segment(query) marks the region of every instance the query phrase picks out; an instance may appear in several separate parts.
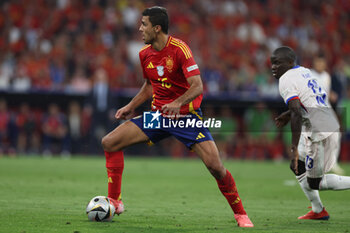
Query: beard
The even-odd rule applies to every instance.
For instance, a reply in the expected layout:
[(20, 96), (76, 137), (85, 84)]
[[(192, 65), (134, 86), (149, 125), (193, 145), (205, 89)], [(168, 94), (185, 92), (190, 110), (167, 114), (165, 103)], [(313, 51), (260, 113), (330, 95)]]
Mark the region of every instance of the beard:
[(144, 43), (147, 44), (152, 44), (154, 40), (155, 39), (148, 39), (150, 40), (145, 40)]
[(153, 44), (153, 43), (155, 39), (155, 37), (151, 35), (148, 35), (148, 36), (147, 40), (145, 36), (144, 43), (147, 44)]

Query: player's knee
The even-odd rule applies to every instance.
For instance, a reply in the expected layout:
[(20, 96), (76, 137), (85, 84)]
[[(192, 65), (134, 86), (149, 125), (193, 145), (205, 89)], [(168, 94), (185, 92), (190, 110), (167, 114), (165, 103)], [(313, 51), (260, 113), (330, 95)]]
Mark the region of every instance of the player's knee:
[(225, 170), (223, 166), (221, 165), (210, 164), (208, 165), (207, 166), (207, 167), (209, 171), (216, 179), (220, 179), (224, 178), (225, 174)]
[(113, 146), (114, 144), (112, 138), (107, 135), (103, 137), (101, 141), (102, 146), (104, 151), (113, 151)]
[(109, 141), (107, 136), (104, 136), (101, 141), (101, 145), (102, 145), (104, 151), (105, 149), (105, 152), (108, 148), (109, 142), (107, 141)]
[(292, 170), (295, 175), (301, 175), (302, 174), (306, 172), (305, 166), (305, 162), (300, 160), (298, 160), (298, 174), (296, 174), (296, 173), (293, 168), (293, 161), (291, 161), (290, 165), (290, 169)]
[(307, 177), (307, 181), (309, 185), (310, 188), (314, 190), (319, 190), (319, 186), (322, 179), (323, 178), (313, 178)]

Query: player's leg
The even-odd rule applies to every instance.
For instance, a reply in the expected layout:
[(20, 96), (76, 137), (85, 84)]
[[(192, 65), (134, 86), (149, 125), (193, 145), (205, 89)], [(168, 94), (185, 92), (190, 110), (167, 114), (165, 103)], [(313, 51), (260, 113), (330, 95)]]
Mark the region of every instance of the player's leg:
[(235, 215), (235, 219), (240, 227), (253, 227), (252, 223), (248, 217), (243, 207), (242, 202), (238, 193), (236, 185), (234, 180), (232, 176), (228, 170), (224, 167), (219, 156), (219, 153), (214, 141), (208, 140), (209, 141), (204, 141), (194, 144), (192, 148), (199, 156), (202, 160), (210, 172), (215, 178), (218, 184), (220, 190), (227, 200)]
[[(338, 162), (339, 160), (340, 151), (338, 151), (338, 153), (336, 155), (336, 159), (335, 163), (331, 169), (331, 172), (338, 175), (345, 175), (345, 171), (340, 167)], [(341, 133), (339, 133), (338, 147), (340, 150), (341, 144)]]
[(350, 189), (350, 176), (342, 176), (334, 174), (325, 174), (333, 167), (336, 162), (337, 156), (339, 152), (339, 141), (340, 139), (338, 131), (330, 136), (319, 143), (314, 143), (315, 150), (319, 152), (315, 158), (313, 158), (313, 165), (315, 166), (315, 170), (311, 170), (308, 176), (308, 181), (310, 188), (317, 190), (341, 190)]
[[(311, 203), (312, 209), (315, 213), (318, 213), (322, 211), (323, 209), (323, 205), (320, 198), (319, 193), (317, 190), (314, 190), (310, 188), (307, 180), (305, 166), (305, 162), (300, 160), (298, 160), (298, 174), (295, 174), (301, 188), (308, 199)], [(295, 172), (292, 168), (292, 163), (294, 162), (291, 162), (291, 166), (290, 166), (292, 171)]]
[(205, 141), (197, 143), (192, 146), (192, 149), (202, 160), (211, 174), (215, 177), (215, 179), (219, 180), (223, 179), (226, 175), (226, 170), (221, 161), (218, 150), (214, 142), (215, 141), (208, 140), (210, 141)]
[(143, 142), (147, 142), (149, 139), (147, 135), (134, 123), (131, 121), (127, 121), (125, 122), (103, 137), (102, 141), (102, 145), (104, 150), (110, 152), (119, 151), (131, 145)]
[(350, 189), (350, 177), (348, 176), (341, 176), (334, 174), (326, 174), (321, 178), (308, 178), (308, 182), (310, 187), (313, 189), (318, 190), (335, 190), (337, 191)]
[[(307, 198), (310, 202), (312, 207), (312, 210), (304, 216), (300, 216), (299, 219), (320, 219), (318, 214), (322, 214), (321, 218), (324, 218), (322, 211), (324, 210), (324, 207), (321, 201), (318, 190), (314, 190), (310, 188), (307, 180), (306, 171), (305, 160), (307, 156), (307, 154), (312, 154), (311, 146), (311, 142), (306, 138), (305, 137), (301, 137), (299, 143), (298, 150), (299, 154), (298, 167), (298, 173), (294, 175), (298, 181), (300, 186)], [(292, 165), (293, 161), (291, 161), (291, 165), (290, 167), (293, 173), (295, 173), (296, 172), (292, 169)], [(328, 212), (327, 215), (328, 217)]]
[(124, 207), (121, 201), (121, 187), (122, 175), (124, 167), (124, 158), (122, 149), (129, 146), (137, 143), (144, 142), (148, 141), (148, 138), (137, 125), (130, 121), (127, 121), (119, 126), (111, 132), (105, 136), (102, 140), (102, 145), (105, 152), (107, 173), (108, 177), (108, 196), (116, 209), (116, 214), (120, 214), (124, 211)]
[[(298, 174), (295, 174), (300, 186), (307, 198), (310, 202), (311, 204), (312, 210), (305, 215), (304, 216), (300, 216), (299, 219), (312, 219), (325, 220), (329, 218), (328, 214), (325, 210), (321, 201), (318, 190), (314, 190), (309, 187), (308, 181), (306, 176), (305, 163), (304, 161), (298, 160)], [(291, 161), (291, 165), (290, 166), (291, 170), (295, 173), (296, 172), (292, 169), (292, 165), (293, 161)]]

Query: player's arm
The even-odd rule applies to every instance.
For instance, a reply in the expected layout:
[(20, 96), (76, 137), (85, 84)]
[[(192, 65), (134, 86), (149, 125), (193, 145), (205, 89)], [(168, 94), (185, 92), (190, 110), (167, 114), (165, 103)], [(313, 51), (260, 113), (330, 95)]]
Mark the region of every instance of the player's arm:
[(293, 157), (293, 168), (297, 175), (298, 173), (298, 162), (299, 156), (297, 148), (298, 148), (298, 145), (300, 138), (302, 126), (302, 120), (301, 107), (299, 99), (295, 99), (288, 102), (288, 105), (290, 112), (291, 129), (292, 133), (292, 144), (291, 148)]
[(181, 107), (189, 103), (195, 99), (197, 97), (202, 94), (203, 90), (203, 86), (202, 81), (200, 75), (194, 75), (194, 76), (187, 78), (187, 82), (188, 82), (190, 86), (188, 90), (182, 95), (172, 102), (163, 106), (162, 107), (162, 111), (167, 114), (173, 116), (179, 115)]
[(291, 116), (291, 111), (289, 110), (285, 112), (284, 112), (277, 117), (275, 119), (276, 126), (279, 128), (281, 128), (287, 124), (290, 120)]
[(152, 97), (152, 86), (149, 80), (147, 78), (140, 90), (134, 98), (125, 106), (120, 109), (116, 112), (115, 117), (117, 119), (127, 119), (128, 116), (139, 106)]

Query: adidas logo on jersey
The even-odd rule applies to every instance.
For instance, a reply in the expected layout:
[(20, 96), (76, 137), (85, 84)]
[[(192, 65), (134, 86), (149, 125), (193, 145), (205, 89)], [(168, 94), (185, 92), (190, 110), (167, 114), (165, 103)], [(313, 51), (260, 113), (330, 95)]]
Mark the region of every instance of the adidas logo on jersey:
[(155, 68), (154, 67), (153, 65), (152, 62), (150, 62), (147, 67), (149, 69)]

